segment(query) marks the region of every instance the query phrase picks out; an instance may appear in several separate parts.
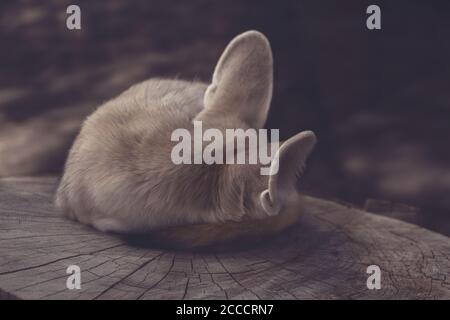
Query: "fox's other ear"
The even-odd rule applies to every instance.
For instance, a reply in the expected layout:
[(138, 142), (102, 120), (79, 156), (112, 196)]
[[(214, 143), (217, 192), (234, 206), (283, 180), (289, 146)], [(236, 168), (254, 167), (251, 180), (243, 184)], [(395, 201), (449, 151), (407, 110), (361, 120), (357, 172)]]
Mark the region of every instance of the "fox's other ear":
[(272, 54), (269, 42), (265, 36), (259, 32), (255, 31), (248, 31), (238, 36), (232, 40), (223, 53), (216, 67), (213, 75), (212, 82), (205, 92), (204, 100), (205, 110), (206, 114), (221, 114), (234, 115), (250, 127), (255, 128), (262, 128), (266, 120), (272, 96), (273, 70), (273, 63)]
[(274, 173), (270, 175), (268, 189), (261, 193), (261, 203), (265, 211), (270, 215), (276, 215), (289, 197), (296, 192), (296, 183), (300, 178), (304, 171), (307, 158), (311, 152), (316, 142), (315, 134), (311, 131), (304, 131), (292, 137), (283, 143), (277, 152), (271, 165), (271, 172)]

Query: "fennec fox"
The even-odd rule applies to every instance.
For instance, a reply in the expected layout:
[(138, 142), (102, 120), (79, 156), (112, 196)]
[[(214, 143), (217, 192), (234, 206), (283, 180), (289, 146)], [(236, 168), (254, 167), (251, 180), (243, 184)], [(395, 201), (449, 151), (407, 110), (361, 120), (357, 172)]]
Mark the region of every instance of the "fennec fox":
[(296, 183), (304, 169), (305, 161), (317, 140), (310, 130), (299, 133), (282, 144), (272, 161), (272, 167), (277, 160), (278, 172), (270, 176), (261, 175), (258, 164), (207, 164), (176, 165), (171, 160), (171, 152), (174, 144), (171, 140), (171, 133), (179, 127), (193, 131), (193, 120), (202, 121), (204, 128), (235, 129), (261, 128), (265, 123), (272, 95), (273, 67), (271, 48), (265, 36), (255, 31), (248, 31), (233, 39), (222, 55), (214, 71), (211, 84), (173, 80), (151, 79), (133, 86), (119, 96), (98, 108), (85, 122), (70, 152), (56, 197), (56, 205), (70, 217), (105, 232), (130, 233), (148, 233), (173, 245), (186, 248), (202, 246), (236, 239), (275, 233), (296, 222), (300, 209), (289, 211), (285, 205), (289, 197), (296, 196)]

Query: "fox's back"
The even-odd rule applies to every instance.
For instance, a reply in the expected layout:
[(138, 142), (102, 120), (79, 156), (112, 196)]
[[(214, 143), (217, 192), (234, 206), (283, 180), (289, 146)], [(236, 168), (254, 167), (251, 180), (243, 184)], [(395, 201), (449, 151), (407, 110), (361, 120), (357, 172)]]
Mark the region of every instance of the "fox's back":
[[(64, 177), (59, 190), (58, 202), (61, 207), (79, 208), (77, 212), (68, 213), (87, 223), (91, 223), (96, 215), (125, 215), (124, 212), (131, 211), (140, 212), (144, 215), (149, 215), (150, 211), (164, 212), (168, 209), (176, 210), (176, 208), (168, 208), (166, 203), (173, 203), (170, 193), (175, 192), (173, 182), (182, 176), (181, 167), (174, 165), (170, 159), (172, 145), (170, 143), (171, 133), (178, 128), (191, 129), (193, 119), (203, 108), (203, 96), (207, 86), (203, 83), (174, 80), (151, 79), (135, 85), (117, 97), (100, 106), (85, 122), (77, 139), (70, 152)], [(152, 218), (152, 224), (164, 225), (164, 213)], [(117, 212), (102, 212), (103, 202), (108, 202), (107, 208), (116, 208)], [(131, 191), (136, 198), (131, 201), (129, 195)], [(67, 202), (77, 203), (76, 207)], [(133, 219), (128, 219), (131, 224)]]

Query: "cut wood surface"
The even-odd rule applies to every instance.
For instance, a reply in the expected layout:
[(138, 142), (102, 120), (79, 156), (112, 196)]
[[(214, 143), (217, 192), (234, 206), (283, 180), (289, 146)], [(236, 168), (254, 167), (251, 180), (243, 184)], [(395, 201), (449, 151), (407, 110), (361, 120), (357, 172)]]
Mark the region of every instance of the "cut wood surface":
[[(40, 178), (9, 178), (0, 180), (0, 298), (43, 299), (450, 299), (450, 238), (402, 221), (369, 213), (328, 201), (309, 197), (304, 199), (305, 212), (300, 223), (279, 236), (267, 239), (258, 244), (236, 250), (199, 252), (184, 252), (134, 245), (114, 235), (100, 233), (86, 226), (65, 219), (53, 208), (52, 201), (58, 180), (53, 177)], [(69, 290), (66, 286), (68, 275), (66, 271), (69, 265), (78, 265), (81, 269), (81, 289)], [(378, 265), (381, 270), (381, 290), (369, 290), (366, 283), (369, 276), (366, 272), (369, 265)]]

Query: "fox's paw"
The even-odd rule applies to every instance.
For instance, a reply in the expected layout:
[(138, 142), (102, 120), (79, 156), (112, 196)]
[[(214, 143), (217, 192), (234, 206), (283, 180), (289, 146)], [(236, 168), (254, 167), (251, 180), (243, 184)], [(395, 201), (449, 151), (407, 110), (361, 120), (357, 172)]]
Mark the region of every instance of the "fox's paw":
[(121, 233), (125, 233), (130, 230), (120, 221), (116, 219), (112, 218), (101, 218), (96, 220), (92, 221), (92, 226), (98, 230), (105, 232)]

